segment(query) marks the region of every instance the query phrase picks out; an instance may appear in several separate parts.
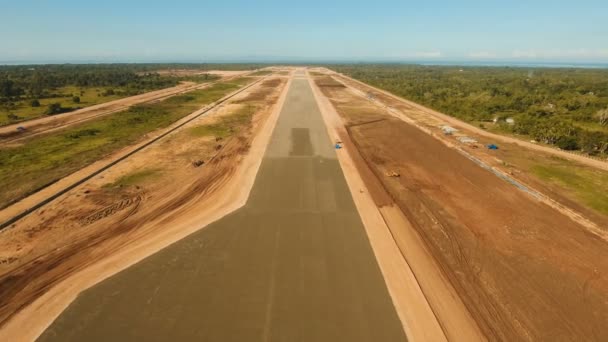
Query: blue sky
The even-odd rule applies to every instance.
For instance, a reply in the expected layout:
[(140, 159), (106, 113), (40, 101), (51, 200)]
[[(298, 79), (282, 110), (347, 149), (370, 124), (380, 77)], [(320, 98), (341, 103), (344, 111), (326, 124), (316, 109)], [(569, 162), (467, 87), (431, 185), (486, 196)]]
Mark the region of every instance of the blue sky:
[(519, 0), (453, 1), (223, 1), (120, 1), (112, 0), (86, 1), (0, 0), (0, 61), (191, 61), (252, 59), (329, 60), (485, 60), (584, 62), (608, 62), (608, 1)]

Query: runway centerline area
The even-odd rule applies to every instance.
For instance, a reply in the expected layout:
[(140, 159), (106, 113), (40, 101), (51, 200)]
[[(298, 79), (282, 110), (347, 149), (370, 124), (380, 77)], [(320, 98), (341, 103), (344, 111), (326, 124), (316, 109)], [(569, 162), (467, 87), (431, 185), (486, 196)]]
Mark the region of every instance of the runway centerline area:
[(359, 341), (406, 341), (405, 335), (341, 169), (318, 107), (307, 79), (300, 72), (293, 80), (247, 204), (242, 208), (85, 291), (64, 311), (40, 337), (40, 341)]

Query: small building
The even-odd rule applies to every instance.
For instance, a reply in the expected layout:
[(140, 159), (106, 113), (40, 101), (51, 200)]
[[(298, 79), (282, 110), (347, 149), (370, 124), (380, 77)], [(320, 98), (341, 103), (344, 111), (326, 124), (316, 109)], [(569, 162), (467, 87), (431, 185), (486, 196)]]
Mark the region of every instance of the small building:
[(505, 121), (506, 123), (510, 125), (514, 125), (515, 124), (515, 120), (512, 118), (507, 118)]

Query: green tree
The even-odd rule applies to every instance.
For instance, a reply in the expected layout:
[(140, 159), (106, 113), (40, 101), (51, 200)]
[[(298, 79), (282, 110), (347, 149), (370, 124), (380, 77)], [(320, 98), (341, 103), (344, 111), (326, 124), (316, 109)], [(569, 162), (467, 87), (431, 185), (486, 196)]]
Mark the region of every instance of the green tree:
[(61, 105), (60, 103), (52, 103), (47, 107), (46, 114), (49, 115), (53, 115), (63, 113), (65, 110)]
[(578, 141), (577, 141), (576, 137), (570, 136), (562, 136), (557, 139), (556, 144), (560, 149), (567, 150), (575, 150), (579, 149)]
[(583, 151), (588, 153), (593, 154), (600, 151), (604, 144), (608, 143), (608, 136), (602, 132), (594, 131), (584, 131), (580, 134), (579, 141), (580, 147)]

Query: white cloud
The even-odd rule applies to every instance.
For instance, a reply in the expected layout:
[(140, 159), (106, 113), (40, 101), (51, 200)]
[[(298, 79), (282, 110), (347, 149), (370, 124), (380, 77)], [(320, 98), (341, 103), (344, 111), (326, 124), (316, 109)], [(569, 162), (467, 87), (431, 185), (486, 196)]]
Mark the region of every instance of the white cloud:
[(474, 52), (470, 52), (468, 55), (468, 57), (472, 58), (489, 59), (497, 58), (498, 57), (496, 53), (487, 51), (478, 51)]

